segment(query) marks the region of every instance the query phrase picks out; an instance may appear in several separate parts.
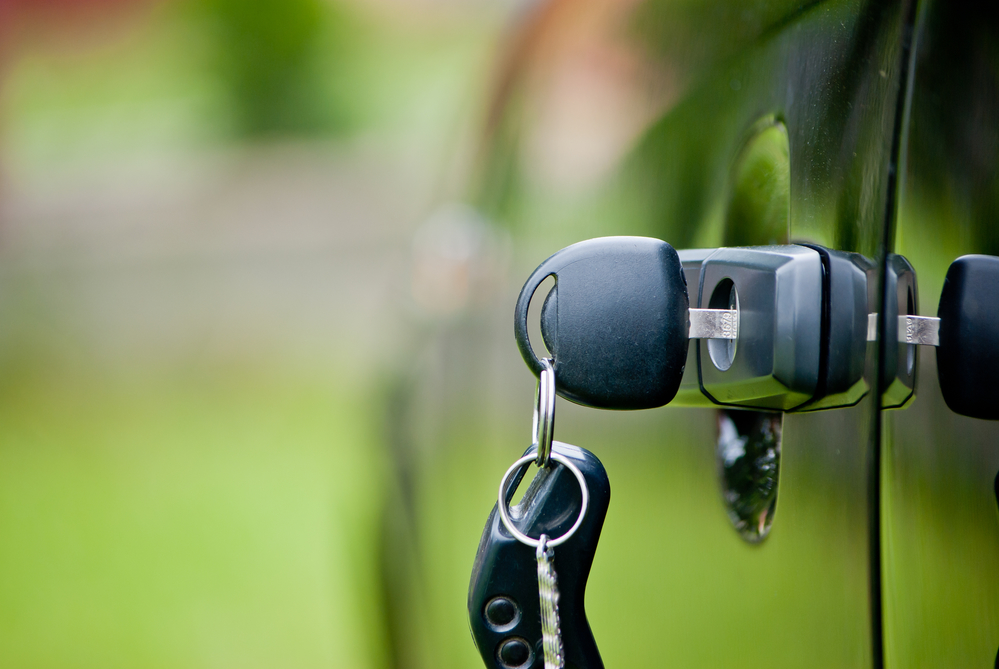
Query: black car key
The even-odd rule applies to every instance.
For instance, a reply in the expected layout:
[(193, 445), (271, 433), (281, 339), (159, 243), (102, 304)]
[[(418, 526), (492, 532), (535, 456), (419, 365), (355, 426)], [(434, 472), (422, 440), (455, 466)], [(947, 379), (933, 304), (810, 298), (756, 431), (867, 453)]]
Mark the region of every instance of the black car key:
[(996, 381), (999, 373), (999, 256), (969, 255), (954, 260), (947, 272), (938, 308), (939, 326), (939, 347), (937, 351), (937, 369), (942, 394), (948, 406), (955, 412), (976, 418), (994, 420), (999, 419), (999, 402), (996, 391)]
[(606, 237), (579, 242), (557, 252), (539, 266), (525, 284), (516, 304), (515, 336), (523, 357), (535, 374), (541, 374), (541, 362), (534, 353), (528, 338), (527, 320), (529, 304), (539, 285), (549, 276), (555, 276), (556, 285), (545, 300), (541, 316), (542, 337), (553, 357), (560, 395), (582, 405), (612, 409), (643, 409), (665, 405), (675, 396), (682, 376), (688, 349), (688, 292), (677, 252), (665, 241), (641, 237)]
[[(554, 552), (554, 569), (558, 575), (558, 609), (564, 653), (564, 666), (573, 669), (602, 669), (603, 665), (584, 610), (584, 592), (610, 498), (609, 481), (601, 462), (585, 449), (552, 441), (551, 464), (539, 470), (520, 503), (509, 509), (509, 519), (515, 529), (533, 540), (547, 534), (553, 546), (579, 521), (575, 530)], [(539, 669), (544, 666), (541, 603), (539, 599), (538, 557), (535, 549), (519, 540), (503, 525), (497, 504), (489, 515), (477, 552), (472, 573), (468, 598), (469, 621), (473, 637), (486, 666), (491, 669)], [(530, 462), (522, 460), (524, 466), (513, 468), (509, 486), (505, 484), (505, 502), (508, 506)], [(582, 475), (589, 502), (583, 507), (584, 492), (573, 471), (558, 461), (569, 460)], [(525, 454), (525, 458), (537, 453), (533, 444)]]

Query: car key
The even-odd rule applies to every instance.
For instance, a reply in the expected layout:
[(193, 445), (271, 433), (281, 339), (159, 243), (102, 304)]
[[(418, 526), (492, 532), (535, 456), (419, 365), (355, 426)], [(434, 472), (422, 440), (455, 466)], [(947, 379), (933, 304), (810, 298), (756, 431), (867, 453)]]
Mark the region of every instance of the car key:
[[(488, 669), (536, 669), (566, 666), (572, 669), (602, 669), (603, 665), (584, 610), (585, 588), (610, 498), (610, 485), (602, 464), (590, 451), (552, 440), (554, 412), (554, 376), (551, 365), (544, 361), (534, 428), (535, 443), (510, 468), (501, 481), (498, 500), (488, 518), (474, 561), (468, 597), (468, 609), (471, 634)], [(508, 507), (531, 462), (539, 463), (539, 470), (519, 504)]]
[(541, 315), (542, 335), (554, 359), (554, 370), (559, 382), (559, 395), (585, 406), (613, 409), (641, 409), (662, 406), (675, 397), (683, 372), (688, 350), (688, 294), (681, 263), (675, 250), (665, 241), (641, 237), (604, 237), (576, 243), (559, 251), (543, 262), (525, 283), (517, 302), (515, 316), (515, 336), (523, 357), (535, 374), (540, 374), (542, 365), (529, 342), (527, 323), (528, 309), (536, 289), (549, 276), (554, 276), (556, 283), (544, 302)]
[[(521, 543), (503, 524), (497, 504), (489, 515), (477, 552), (469, 588), (468, 608), (471, 631), (486, 667), (494, 669), (528, 669), (544, 666), (542, 618), (537, 572), (542, 569), (536, 548)], [(564, 459), (579, 470), (588, 492), (588, 503), (577, 530), (548, 558), (558, 575), (558, 609), (565, 665), (574, 669), (602, 669), (603, 665), (585, 614), (584, 592), (610, 498), (609, 480), (602, 465), (593, 454), (583, 449), (555, 441), (552, 445), (552, 456)], [(543, 468), (531, 483), (520, 504), (513, 506), (509, 512), (511, 522), (518, 531), (535, 540), (544, 535), (558, 539), (569, 531), (580, 515), (582, 496), (580, 483), (566, 465), (555, 461), (550, 468)], [(504, 501), (509, 504), (528, 464), (536, 458), (536, 447), (532, 445), (511, 474)]]
[[(709, 403), (762, 410), (805, 411), (854, 405), (869, 391), (869, 380), (864, 375), (868, 360), (870, 262), (856, 254), (847, 254), (812, 245), (793, 245), (686, 251), (682, 257), (665, 241), (639, 237), (606, 237), (579, 242), (557, 252), (541, 263), (524, 284), (515, 310), (515, 337), (525, 361), (536, 374), (542, 368), (526, 333), (529, 304), (542, 281), (552, 275), (555, 285), (544, 300), (540, 317), (541, 336), (554, 358), (560, 395), (581, 405), (609, 409), (641, 409), (662, 406), (678, 395), (684, 405), (705, 406)], [(688, 277), (698, 276), (688, 288)]]

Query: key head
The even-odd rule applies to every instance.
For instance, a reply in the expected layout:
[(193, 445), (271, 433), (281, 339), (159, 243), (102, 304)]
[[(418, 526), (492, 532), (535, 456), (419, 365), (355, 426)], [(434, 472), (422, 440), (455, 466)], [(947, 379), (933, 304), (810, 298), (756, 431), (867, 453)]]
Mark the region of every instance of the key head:
[[(541, 619), (536, 553), (535, 549), (518, 541), (504, 528), (495, 505), (487, 521), (475, 558), (468, 595), (469, 622), (473, 638), (487, 669), (539, 669), (543, 667)], [(590, 494), (588, 510), (577, 532), (563, 544), (554, 549), (554, 565), (558, 580), (560, 624), (567, 669), (602, 669), (603, 665), (585, 614), (584, 603), (585, 588), (610, 498), (609, 482), (603, 466), (594, 455), (583, 449), (555, 441), (552, 450), (571, 460), (582, 472)], [(581, 502), (579, 484), (572, 472), (554, 462), (552, 468), (542, 471), (532, 482), (520, 503), (511, 509), (514, 526), (534, 539), (543, 533), (554, 539), (565, 533), (576, 520)], [(512, 497), (523, 475), (523, 471), (513, 477), (508, 496)], [(533, 445), (524, 455), (537, 451)]]
[(542, 307), (541, 328), (543, 339), (554, 360), (557, 394), (582, 405), (611, 409), (641, 409), (662, 406), (675, 397), (683, 373), (688, 346), (688, 292), (677, 252), (665, 241), (640, 237), (604, 237), (577, 243), (552, 255), (538, 267), (525, 284), (518, 299), (515, 316), (515, 336), (524, 359), (537, 376), (542, 365), (534, 353), (527, 332), (528, 307), (537, 288), (550, 275), (557, 281)]
[(996, 390), (999, 373), (999, 257), (982, 255), (968, 255), (957, 259), (951, 264), (945, 279), (938, 310), (940, 324), (937, 360), (938, 377), (943, 396), (949, 408), (956, 413), (976, 418), (995, 420), (999, 419), (999, 394)]

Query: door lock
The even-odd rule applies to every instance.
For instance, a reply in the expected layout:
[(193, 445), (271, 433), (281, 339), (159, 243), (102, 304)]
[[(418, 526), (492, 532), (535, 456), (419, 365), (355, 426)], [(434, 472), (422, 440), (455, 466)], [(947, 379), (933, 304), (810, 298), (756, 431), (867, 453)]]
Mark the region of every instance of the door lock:
[(866, 267), (859, 256), (800, 245), (684, 251), (680, 256), (665, 242), (648, 238), (610, 237), (579, 242), (556, 253), (539, 266), (524, 285), (516, 306), (515, 335), (524, 359), (537, 374), (542, 366), (527, 337), (527, 313), (532, 297), (543, 280), (552, 275), (556, 281), (541, 310), (541, 334), (554, 360), (559, 395), (583, 405), (614, 409), (635, 409), (662, 406), (678, 395), (681, 405), (723, 405), (774, 410), (824, 408), (855, 402), (866, 390), (863, 381), (868, 309)]
[[(527, 336), (527, 311), (536, 289), (550, 275), (556, 280), (541, 309), (541, 334), (554, 360), (558, 394), (579, 404), (610, 409), (656, 408), (672, 401), (685, 406), (723, 405), (763, 410), (808, 411), (854, 405), (869, 392), (867, 365), (882, 320), (872, 310), (875, 264), (863, 256), (806, 244), (777, 246), (686, 250), (678, 253), (665, 241), (636, 237), (607, 237), (580, 242), (555, 253), (536, 269), (521, 291), (516, 308), (515, 333), (522, 355), (536, 374), (542, 368)], [(886, 261), (885, 299), (884, 348), (881, 395), (883, 409), (904, 406), (914, 394), (918, 345), (938, 345), (938, 368), (945, 399), (954, 411), (977, 417), (999, 418), (999, 404), (987, 391), (999, 372), (999, 320), (994, 316), (999, 294), (999, 257), (969, 256), (956, 260), (948, 274), (937, 318), (918, 316), (915, 272), (905, 258), (891, 254)]]
[[(894, 332), (886, 332), (887, 350), (895, 352), (885, 356), (896, 365), (894, 378), (889, 378), (883, 404), (886, 409), (899, 406), (912, 398), (919, 345), (936, 347), (938, 377), (942, 394), (949, 408), (956, 413), (976, 418), (999, 420), (999, 398), (995, 390), (995, 381), (999, 376), (999, 257), (982, 255), (968, 255), (956, 259), (948, 269), (939, 301), (937, 317), (916, 316), (917, 308), (914, 273), (901, 256), (889, 256), (889, 275), (900, 268), (913, 276), (898, 281), (899, 285), (911, 286), (911, 299), (904, 313), (900, 312), (896, 319), (885, 319), (889, 330), (894, 322)], [(894, 294), (902, 295), (901, 289)]]
[(822, 269), (820, 256), (815, 250), (800, 246), (718, 249), (702, 262), (698, 295), (698, 307), (735, 309), (741, 332), (738, 339), (728, 340), (701, 339), (698, 345), (699, 378), (702, 392), (715, 403), (755, 408), (789, 410), (811, 399), (818, 383), (820, 363), (819, 356), (822, 309)]

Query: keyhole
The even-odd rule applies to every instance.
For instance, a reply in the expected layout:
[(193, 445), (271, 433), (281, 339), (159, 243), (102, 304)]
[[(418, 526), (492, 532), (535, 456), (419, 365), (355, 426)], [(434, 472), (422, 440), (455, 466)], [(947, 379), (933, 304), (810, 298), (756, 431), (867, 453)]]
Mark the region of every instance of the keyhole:
[[(707, 343), (708, 352), (712, 362), (721, 371), (727, 371), (733, 363), (737, 347), (737, 340), (709, 339)], [(727, 278), (719, 282), (713, 292), (709, 301), (709, 308), (716, 309), (731, 309), (738, 310), (739, 306), (738, 294), (734, 282)]]

